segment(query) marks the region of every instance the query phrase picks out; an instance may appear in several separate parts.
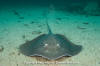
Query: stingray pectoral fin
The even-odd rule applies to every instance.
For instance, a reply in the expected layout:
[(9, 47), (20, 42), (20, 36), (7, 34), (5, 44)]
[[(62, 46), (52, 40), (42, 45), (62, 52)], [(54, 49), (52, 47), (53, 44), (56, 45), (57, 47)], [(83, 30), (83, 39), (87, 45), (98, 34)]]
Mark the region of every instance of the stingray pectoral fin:
[(80, 53), (81, 49), (82, 51), (82, 46), (80, 45), (72, 45), (69, 51), (72, 53), (69, 53), (73, 56), (79, 53)]
[(19, 51), (20, 52), (25, 55), (28, 56), (29, 56), (36, 52), (38, 47), (42, 45), (40, 45), (41, 43), (40, 42), (44, 39), (45, 39), (46, 34), (42, 34), (44, 35), (41, 35), (38, 37), (32, 40), (25, 43), (21, 45), (20, 44)]
[(72, 56), (76, 55), (82, 50), (82, 46), (81, 45), (77, 45), (73, 43), (65, 37), (62, 35), (56, 34), (55, 36), (57, 41), (59, 41), (60, 46), (65, 49), (62, 51), (66, 51), (66, 53), (70, 54)]
[(24, 44), (20, 46), (20, 52), (25, 55), (28, 56), (32, 55), (34, 51), (33, 50), (31, 46), (32, 45), (26, 44)]

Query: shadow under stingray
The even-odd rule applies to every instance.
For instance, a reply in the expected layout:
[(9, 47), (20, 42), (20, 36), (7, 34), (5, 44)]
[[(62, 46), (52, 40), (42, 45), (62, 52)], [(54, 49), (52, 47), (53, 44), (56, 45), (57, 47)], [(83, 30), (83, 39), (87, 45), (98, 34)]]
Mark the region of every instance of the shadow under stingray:
[(82, 46), (80, 45), (76, 45), (71, 42), (65, 37), (63, 35), (57, 34), (53, 34), (50, 29), (48, 24), (47, 24), (49, 32), (50, 33), (41, 35), (34, 39), (25, 43), (26, 44), (21, 45), (20, 48), (19, 47), (21, 53), (27, 56), (31, 56), (29, 57), (36, 56), (42, 56), (42, 57), (47, 59), (50, 60), (55, 60), (60, 58), (64, 56), (69, 57), (73, 56), (77, 54), (82, 50)]

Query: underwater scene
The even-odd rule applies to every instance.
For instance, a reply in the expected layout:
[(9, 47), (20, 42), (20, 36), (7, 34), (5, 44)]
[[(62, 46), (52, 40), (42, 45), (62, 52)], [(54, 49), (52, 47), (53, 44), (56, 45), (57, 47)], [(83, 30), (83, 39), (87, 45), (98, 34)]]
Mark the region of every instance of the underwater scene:
[(100, 66), (100, 0), (0, 0), (0, 66)]

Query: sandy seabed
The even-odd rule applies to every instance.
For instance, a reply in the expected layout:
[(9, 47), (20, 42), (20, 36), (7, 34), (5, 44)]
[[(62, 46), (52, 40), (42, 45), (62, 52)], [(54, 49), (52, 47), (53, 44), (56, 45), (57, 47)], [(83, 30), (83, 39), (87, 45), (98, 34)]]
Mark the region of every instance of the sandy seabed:
[(9, 8), (1, 9), (0, 14), (0, 66), (67, 66), (100, 66), (100, 16), (89, 16), (83, 15), (71, 14), (66, 12), (60, 11), (54, 11), (50, 13), (52, 14), (48, 14), (48, 20), (50, 27), (54, 34), (55, 33), (65, 35), (69, 40), (78, 45), (82, 45), (83, 46), (83, 50), (78, 54), (74, 56), (69, 58), (65, 57), (57, 60), (53, 60), (51, 61), (44, 59), (40, 57), (29, 57), (25, 56), (19, 52), (19, 46), (26, 42), (28, 39), (28, 41), (33, 39), (42, 34), (47, 33), (48, 33), (46, 23), (45, 25), (45, 20), (46, 20), (44, 15), (45, 11), (46, 8), (34, 7), (36, 8)]

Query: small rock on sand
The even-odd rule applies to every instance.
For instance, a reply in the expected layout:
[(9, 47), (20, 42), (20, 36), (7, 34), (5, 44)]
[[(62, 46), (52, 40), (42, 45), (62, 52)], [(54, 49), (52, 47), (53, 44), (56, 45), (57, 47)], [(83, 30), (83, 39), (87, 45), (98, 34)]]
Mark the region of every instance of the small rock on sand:
[(4, 48), (1, 44), (0, 48), (0, 52), (1, 52), (5, 49)]

